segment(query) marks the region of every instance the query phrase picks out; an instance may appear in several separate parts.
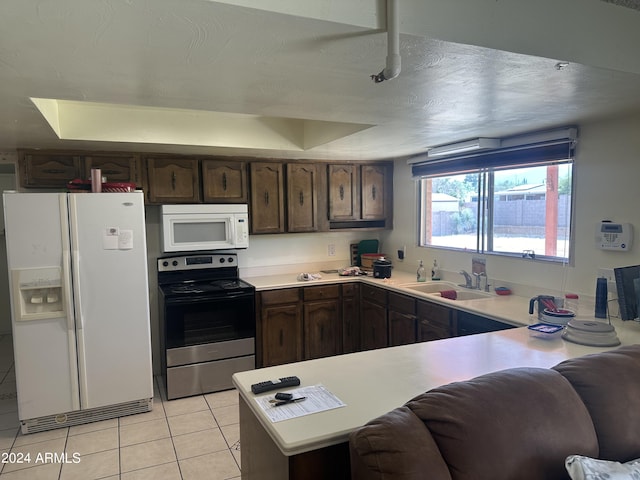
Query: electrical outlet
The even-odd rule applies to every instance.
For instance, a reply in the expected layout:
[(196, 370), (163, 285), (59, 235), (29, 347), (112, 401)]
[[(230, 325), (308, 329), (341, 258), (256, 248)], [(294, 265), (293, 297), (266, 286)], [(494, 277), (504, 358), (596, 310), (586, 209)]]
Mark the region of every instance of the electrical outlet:
[(334, 256), (336, 255), (336, 251), (335, 244), (328, 244), (328, 256)]
[(599, 268), (598, 271), (598, 278), (607, 278), (608, 283), (613, 282), (615, 282), (614, 270), (609, 268)]

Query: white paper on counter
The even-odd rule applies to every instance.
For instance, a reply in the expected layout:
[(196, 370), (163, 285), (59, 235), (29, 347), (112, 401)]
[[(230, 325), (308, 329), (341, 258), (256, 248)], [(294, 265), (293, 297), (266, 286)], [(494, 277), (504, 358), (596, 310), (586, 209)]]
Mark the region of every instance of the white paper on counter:
[(273, 423), (328, 410), (342, 407), (346, 405), (322, 385), (315, 385), (285, 391), (293, 394), (294, 398), (305, 397), (305, 400), (276, 407), (275, 404), (269, 401), (274, 400), (276, 392), (255, 398), (258, 404)]

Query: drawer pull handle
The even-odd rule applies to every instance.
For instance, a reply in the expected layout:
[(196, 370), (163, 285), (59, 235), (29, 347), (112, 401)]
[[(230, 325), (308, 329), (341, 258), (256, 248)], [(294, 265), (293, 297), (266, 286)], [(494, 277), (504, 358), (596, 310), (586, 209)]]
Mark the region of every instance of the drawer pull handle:
[(269, 205), (269, 193), (270, 192), (266, 191), (264, 193), (264, 201), (265, 205)]
[(375, 200), (376, 200), (376, 187), (374, 184), (372, 187), (372, 199)]
[(176, 188), (176, 184), (177, 180), (175, 172), (172, 172), (171, 182), (172, 186), (172, 190), (175, 190)]
[(304, 195), (302, 189), (299, 194), (299, 200), (300, 206), (303, 206), (304, 204)]
[(345, 186), (341, 185), (339, 187), (339, 196), (341, 201), (344, 200), (344, 187)]
[(228, 190), (227, 189), (227, 180), (226, 171), (222, 176), (222, 186), (224, 191)]

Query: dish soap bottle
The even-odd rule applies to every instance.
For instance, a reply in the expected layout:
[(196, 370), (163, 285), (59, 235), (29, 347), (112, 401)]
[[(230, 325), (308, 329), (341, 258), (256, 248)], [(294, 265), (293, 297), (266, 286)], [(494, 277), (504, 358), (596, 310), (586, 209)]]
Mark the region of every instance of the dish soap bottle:
[(425, 282), (426, 280), (426, 270), (423, 264), (423, 260), (420, 260), (419, 266), (417, 270), (417, 281), (420, 282)]
[(434, 260), (432, 269), (431, 274), (432, 280), (440, 280), (440, 269), (437, 263), (437, 260)]

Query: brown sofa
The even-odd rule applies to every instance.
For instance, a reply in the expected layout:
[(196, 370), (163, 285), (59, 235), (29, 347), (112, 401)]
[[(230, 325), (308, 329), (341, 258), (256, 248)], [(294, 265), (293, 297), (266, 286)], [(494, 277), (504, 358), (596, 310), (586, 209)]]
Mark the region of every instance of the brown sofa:
[(396, 409), (371, 421), (351, 434), (349, 439), (352, 479), (420, 480), (529, 480), (569, 479), (564, 458), (574, 454), (626, 463), (640, 457), (640, 344), (564, 361), (551, 369), (529, 368), (514, 368), (443, 386), (422, 394)]

